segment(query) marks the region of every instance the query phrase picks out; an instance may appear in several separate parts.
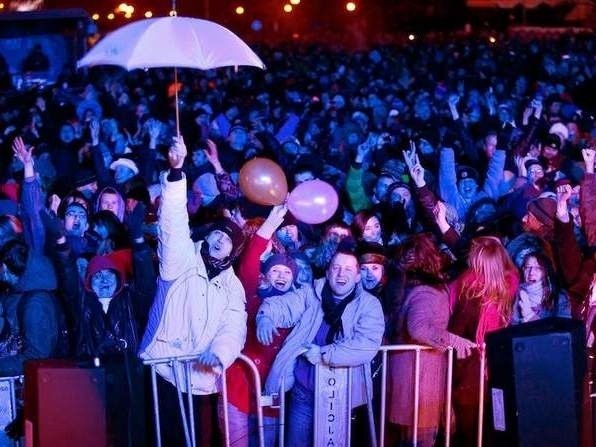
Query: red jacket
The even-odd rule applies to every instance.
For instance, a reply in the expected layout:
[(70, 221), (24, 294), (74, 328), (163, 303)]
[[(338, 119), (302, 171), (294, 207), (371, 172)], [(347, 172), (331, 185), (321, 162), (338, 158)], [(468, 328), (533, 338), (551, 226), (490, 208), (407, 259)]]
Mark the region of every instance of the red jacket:
[[(261, 345), (256, 336), (256, 315), (262, 300), (257, 294), (260, 271), (260, 256), (264, 251), (269, 241), (261, 236), (255, 234), (249, 242), (243, 253), (239, 266), (238, 276), (244, 287), (247, 299), (246, 308), (248, 316), (247, 338), (245, 346), (242, 352), (253, 360), (260, 374), (261, 381), (264, 383), (273, 362), (286, 337), (292, 329), (277, 329), (280, 335), (275, 337), (273, 343), (268, 346)], [(228, 400), (241, 411), (247, 413), (256, 412), (255, 401), (254, 380), (251, 372), (243, 361), (237, 359), (227, 371)], [(276, 416), (278, 411), (264, 408), (264, 414), (270, 416)]]

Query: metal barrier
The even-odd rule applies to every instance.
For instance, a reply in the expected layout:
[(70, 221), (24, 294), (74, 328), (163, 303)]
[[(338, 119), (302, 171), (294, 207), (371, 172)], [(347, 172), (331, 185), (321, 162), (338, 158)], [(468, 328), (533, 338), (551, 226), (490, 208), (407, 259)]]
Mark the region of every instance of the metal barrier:
[[(22, 384), (24, 380), (24, 376), (13, 376), (11, 377), (0, 377), (0, 430), (3, 432), (6, 426), (16, 418), (17, 412), (17, 405), (16, 388), (17, 384)], [(20, 441), (13, 441), (13, 446), (20, 446)]]
[[(194, 411), (191, 393), (187, 393), (188, 415), (184, 406), (180, 385), (186, 380), (186, 389), (190, 390), (190, 369), (199, 356), (197, 355), (143, 360), (145, 364), (151, 366), (151, 377), (157, 447), (161, 447), (161, 428), (160, 424), (156, 365), (169, 364), (174, 373), (185, 439), (187, 447), (195, 447)], [(380, 399), (380, 422), (377, 440), (372, 405), (373, 396), (369, 395), (369, 388), (365, 385), (368, 417), (371, 436), (372, 447), (385, 446), (386, 407), (387, 403), (387, 368), (389, 352), (415, 352), (413, 444), (417, 446), (417, 435), (419, 419), (420, 387), (420, 356), (422, 351), (430, 351), (434, 348), (421, 345), (386, 345), (379, 348), (382, 355), (382, 383)], [(253, 375), (257, 413), (259, 446), (264, 447), (263, 406), (280, 409), (278, 446), (283, 447), (285, 443), (285, 417), (286, 413), (285, 382), (282, 377), (279, 396), (279, 406), (271, 406), (271, 399), (261, 396), (261, 380), (254, 362), (247, 356), (240, 354), (239, 359), (248, 365)], [(450, 346), (447, 350), (448, 360), (446, 378), (445, 423), (446, 431), (445, 446), (450, 447), (451, 404), (452, 398), (453, 350)], [(224, 438), (226, 447), (230, 445), (227, 387), (224, 372), (222, 379), (221, 396), (223, 400)], [(351, 397), (352, 371), (355, 368), (362, 370), (362, 366), (357, 367), (348, 367), (347, 397), (348, 425), (346, 445), (350, 445)], [(479, 405), (478, 445), (482, 446), (482, 426), (483, 398), (482, 394)], [(484, 350), (482, 350), (480, 374), (482, 391), (484, 387)], [(315, 389), (320, 390), (320, 369), (317, 365), (315, 369)], [(315, 432), (319, 418), (315, 408), (314, 416)]]
[[(191, 373), (192, 363), (196, 362), (199, 355), (186, 356), (151, 359), (144, 360), (143, 363), (151, 367), (151, 378), (156, 436), (156, 447), (161, 447), (161, 428), (159, 416), (159, 405), (156, 366), (167, 364), (173, 369), (175, 384), (178, 394), (178, 401), (185, 439), (187, 447), (196, 447), (195, 436), (193, 397), (192, 393), (187, 392), (188, 415), (185, 408), (180, 385), (186, 380), (186, 390), (191, 391)], [(255, 387), (258, 428), (259, 446), (264, 447), (263, 417), (261, 393), (261, 381), (257, 368), (251, 359), (243, 354), (239, 354), (238, 360), (245, 362), (249, 367), (252, 373)], [(222, 385), (221, 395), (223, 400), (224, 437), (226, 447), (230, 447), (229, 421), (226, 376), (224, 371), (221, 381)], [(184, 374), (180, 375), (182, 367)]]
[[(385, 443), (386, 410), (387, 402), (387, 374), (388, 352), (415, 352), (415, 357), (414, 370), (413, 437), (412, 441), (414, 446), (417, 446), (418, 436), (420, 392), (420, 357), (422, 351), (433, 351), (432, 347), (421, 345), (385, 345), (380, 347), (380, 351), (382, 355), (381, 399), (379, 437), (379, 446), (384, 447)], [(445, 446), (450, 447), (451, 406), (452, 396), (453, 360), (453, 348), (449, 347), (447, 351), (448, 360), (446, 378), (445, 420)]]

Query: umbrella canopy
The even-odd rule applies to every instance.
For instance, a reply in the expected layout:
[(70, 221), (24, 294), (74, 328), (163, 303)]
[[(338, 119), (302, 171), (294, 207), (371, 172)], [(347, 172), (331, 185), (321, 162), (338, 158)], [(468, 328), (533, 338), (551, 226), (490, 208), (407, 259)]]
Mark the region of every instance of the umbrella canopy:
[(115, 65), (123, 67), (127, 70), (161, 67), (195, 68), (204, 70), (229, 66), (253, 66), (263, 69), (264, 64), (245, 42), (228, 29), (214, 22), (194, 18), (174, 16), (141, 20), (124, 26), (109, 34), (91, 49), (77, 64), (78, 68), (99, 65)]

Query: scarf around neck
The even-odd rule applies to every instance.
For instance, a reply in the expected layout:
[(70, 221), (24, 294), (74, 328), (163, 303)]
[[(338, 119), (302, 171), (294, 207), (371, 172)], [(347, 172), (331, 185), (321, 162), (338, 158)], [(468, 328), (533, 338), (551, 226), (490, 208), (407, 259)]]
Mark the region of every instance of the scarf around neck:
[(322, 303), (322, 307), (324, 314), (324, 321), (331, 327), (326, 338), (326, 343), (330, 344), (333, 343), (336, 338), (344, 335), (343, 326), (341, 318), (347, 305), (355, 299), (356, 295), (356, 288), (347, 296), (337, 303), (333, 296), (331, 289), (328, 283), (326, 281), (321, 293)]
[(206, 267), (207, 275), (209, 280), (217, 276), (217, 275), (231, 266), (231, 260), (230, 256), (220, 260), (209, 255), (209, 244), (205, 240), (201, 246), (200, 253)]

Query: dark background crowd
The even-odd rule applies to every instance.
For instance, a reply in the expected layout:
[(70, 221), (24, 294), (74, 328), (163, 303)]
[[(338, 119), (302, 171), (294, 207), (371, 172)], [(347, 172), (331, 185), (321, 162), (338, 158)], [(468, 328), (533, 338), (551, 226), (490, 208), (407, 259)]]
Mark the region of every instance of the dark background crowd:
[[(594, 168), (596, 147), (595, 92), (596, 40), (588, 34), (446, 35), (353, 51), (322, 44), (302, 45), (295, 43), (254, 47), (267, 69), (179, 70), (175, 84), (172, 69), (124, 71), (113, 66), (63, 72), (54, 85), (17, 91), (0, 61), (0, 231), (1, 298), (0, 371), (2, 375), (22, 374), (24, 360), (65, 355), (86, 359), (100, 358), (122, 376), (112, 396), (133, 395), (124, 377), (142, 373), (134, 361), (150, 317), (162, 253), (158, 247), (164, 224), (158, 218), (163, 189), (162, 171), (169, 171), (168, 182), (186, 178), (186, 207), (192, 240), (210, 240), (218, 231), (229, 236), (234, 250), (225, 262), (206, 263), (208, 275), (216, 275), (232, 265), (238, 272), (249, 302), (251, 292), (261, 299), (311, 286), (314, 279), (325, 275), (338, 250), (352, 250), (358, 258), (362, 287), (381, 301), (387, 343), (419, 342), (439, 348), (453, 345), (462, 357), (455, 396), (461, 445), (471, 445), (466, 427), (474, 427), (473, 404), (466, 399), (477, 391), (469, 382), (477, 356), (471, 352), (490, 330), (552, 316), (571, 317), (585, 322), (589, 335), (595, 297), (596, 195)], [(321, 224), (306, 224), (290, 214), (247, 200), (237, 182), (241, 167), (256, 157), (269, 158), (282, 167), (290, 190), (308, 180), (321, 179), (334, 187), (340, 202), (333, 218)], [(440, 339), (414, 330), (413, 319), (426, 317), (405, 310), (415, 305), (411, 290), (422, 285), (430, 287), (438, 308), (424, 300), (423, 307), (450, 336)], [(180, 128), (188, 155), (179, 167), (172, 158), (176, 89), (180, 114)], [(52, 58), (37, 48), (23, 63), (27, 71), (45, 71)], [(432, 411), (425, 420), (427, 446), (434, 442), (438, 425)], [(407, 428), (397, 396), (391, 404), (391, 422)], [(258, 305), (250, 312), (248, 341)], [(395, 376), (407, 375), (396, 362)], [(127, 418), (110, 415), (112, 425)], [(258, 236), (265, 241), (260, 248), (253, 247)], [(235, 226), (220, 226), (222, 217)], [(428, 360), (438, 371), (444, 366)]]

